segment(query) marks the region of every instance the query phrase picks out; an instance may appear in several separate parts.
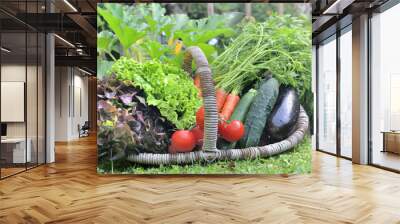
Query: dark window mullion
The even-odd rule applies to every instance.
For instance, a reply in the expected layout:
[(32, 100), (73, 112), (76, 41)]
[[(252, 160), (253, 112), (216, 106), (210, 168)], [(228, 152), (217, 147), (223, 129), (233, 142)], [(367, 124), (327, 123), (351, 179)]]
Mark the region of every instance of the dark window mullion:
[(341, 110), (340, 106), (341, 100), (341, 91), (340, 87), (341, 81), (341, 75), (340, 50), (340, 41), (341, 33), (339, 29), (338, 29), (336, 33), (336, 152), (337, 156), (341, 157)]
[(319, 90), (319, 60), (319, 44), (316, 45), (316, 51), (315, 49), (316, 55), (315, 61), (316, 65), (315, 68), (316, 72), (315, 76), (316, 80), (316, 90), (315, 88), (316, 94), (316, 110), (315, 114), (316, 126), (316, 133), (315, 131), (316, 139), (316, 149), (319, 149)]
[[(47, 117), (47, 91), (47, 78), (48, 80), (47, 74), (48, 76), (47, 69), (47, 46), (48, 40), (47, 42), (48, 34), (47, 32), (44, 32), (44, 57), (43, 55), (44, 61), (44, 67), (42, 70), (42, 80), (44, 83), (44, 107), (42, 107), (42, 109), (44, 108), (44, 118), (42, 117), (44, 120), (44, 137), (43, 135), (44, 141), (44, 163), (47, 163), (47, 148), (48, 144), (47, 139), (47, 124), (48, 126)], [(45, 13), (48, 13), (48, 8), (49, 4), (47, 0), (44, 2), (45, 6)], [(43, 79), (43, 74), (44, 74), (44, 78)]]
[(368, 11), (367, 40), (368, 51), (367, 56), (367, 67), (368, 65), (367, 74), (368, 91), (367, 100), (367, 109), (368, 107), (367, 116), (368, 122), (367, 126), (368, 138), (367, 137), (368, 143), (368, 164), (373, 164), (373, 160), (372, 131), (372, 78), (372, 72), (371, 74), (372, 68), (371, 60), (372, 54), (372, 31), (371, 27), (372, 27), (371, 23), (372, 17), (372, 11)]
[[(39, 164), (39, 68), (39, 34), (40, 33), (36, 32), (36, 55), (37, 59), (36, 64), (36, 166), (40, 165)], [(39, 13), (39, 1), (37, 0), (36, 3), (36, 12)]]
[[(27, 80), (28, 67), (27, 69), (28, 63), (28, 27), (26, 23), (25, 28), (25, 79), (24, 98), (25, 98), (24, 103), (24, 111), (25, 131), (25, 170), (27, 170), (27, 157), (28, 159), (27, 150), (28, 146), (27, 137), (27, 122), (27, 84), (28, 78)], [(25, 2), (25, 21), (27, 21), (27, 0)]]

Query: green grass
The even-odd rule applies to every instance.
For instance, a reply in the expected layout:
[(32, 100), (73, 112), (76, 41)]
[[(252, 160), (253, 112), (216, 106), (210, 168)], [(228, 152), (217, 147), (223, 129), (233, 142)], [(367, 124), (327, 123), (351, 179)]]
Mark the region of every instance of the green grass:
[[(311, 142), (310, 137), (307, 136), (297, 147), (285, 153), (268, 158), (260, 158), (253, 160), (227, 161), (221, 161), (210, 164), (197, 164), (180, 166), (176, 165), (168, 166), (147, 167), (125, 162), (118, 164), (114, 164), (114, 168), (113, 173), (116, 174), (292, 174), (311, 173)], [(99, 164), (98, 173), (105, 174), (111, 174), (110, 164)]]

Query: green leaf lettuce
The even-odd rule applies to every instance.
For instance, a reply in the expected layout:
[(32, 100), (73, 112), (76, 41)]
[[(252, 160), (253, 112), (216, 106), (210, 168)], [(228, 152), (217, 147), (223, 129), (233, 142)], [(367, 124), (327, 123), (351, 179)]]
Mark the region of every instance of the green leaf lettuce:
[(187, 129), (191, 127), (195, 124), (195, 116), (196, 112), (202, 103), (198, 96), (198, 92), (189, 75), (181, 69), (172, 65), (162, 63), (158, 61), (148, 61), (144, 63), (140, 63), (130, 58), (122, 57), (113, 65), (112, 70), (116, 75), (117, 79), (129, 82), (133, 85), (143, 90), (146, 94), (146, 100), (149, 105), (156, 106), (160, 111), (161, 115), (167, 119), (179, 129)]

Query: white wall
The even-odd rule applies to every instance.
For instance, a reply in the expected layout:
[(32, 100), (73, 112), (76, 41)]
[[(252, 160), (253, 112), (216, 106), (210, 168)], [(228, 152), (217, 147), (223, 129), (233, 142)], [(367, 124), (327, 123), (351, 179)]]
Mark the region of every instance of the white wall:
[(69, 97), (68, 95), (69, 91), (70, 78), (69, 73), (69, 68), (65, 67), (56, 67), (55, 70), (55, 141), (67, 141), (69, 137), (68, 133), (70, 132), (68, 123), (69, 119), (69, 103), (68, 105)]
[(57, 141), (69, 141), (79, 138), (78, 125), (83, 125), (85, 121), (88, 121), (88, 79), (78, 69), (70, 67), (56, 67), (56, 76), (55, 107), (55, 124), (56, 128), (55, 139)]

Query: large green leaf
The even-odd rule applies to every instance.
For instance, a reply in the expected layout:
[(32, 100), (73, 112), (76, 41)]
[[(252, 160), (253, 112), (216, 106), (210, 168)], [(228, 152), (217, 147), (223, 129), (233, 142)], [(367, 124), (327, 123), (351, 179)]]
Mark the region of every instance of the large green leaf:
[[(112, 7), (113, 10), (104, 9), (100, 7), (98, 7), (98, 12), (104, 19), (107, 23), (111, 29), (116, 35), (125, 49), (127, 49), (131, 47), (131, 45), (146, 35), (147, 34), (143, 31), (138, 30), (125, 23), (121, 16), (123, 16), (122, 8), (116, 7)], [(106, 4), (109, 5), (111, 4)]]
[(116, 39), (115, 38), (112, 32), (104, 30), (97, 34), (97, 50), (100, 54), (103, 53), (110, 53), (113, 49), (114, 44)]
[(149, 55), (151, 59), (157, 59), (161, 60), (163, 55), (168, 51), (170, 50), (167, 46), (163, 45), (156, 41), (149, 40), (149, 41), (144, 42), (141, 46), (145, 49), (147, 54)]
[(100, 18), (102, 17), (97, 16), (97, 28), (100, 29), (103, 27), (104, 23), (104, 21)]

